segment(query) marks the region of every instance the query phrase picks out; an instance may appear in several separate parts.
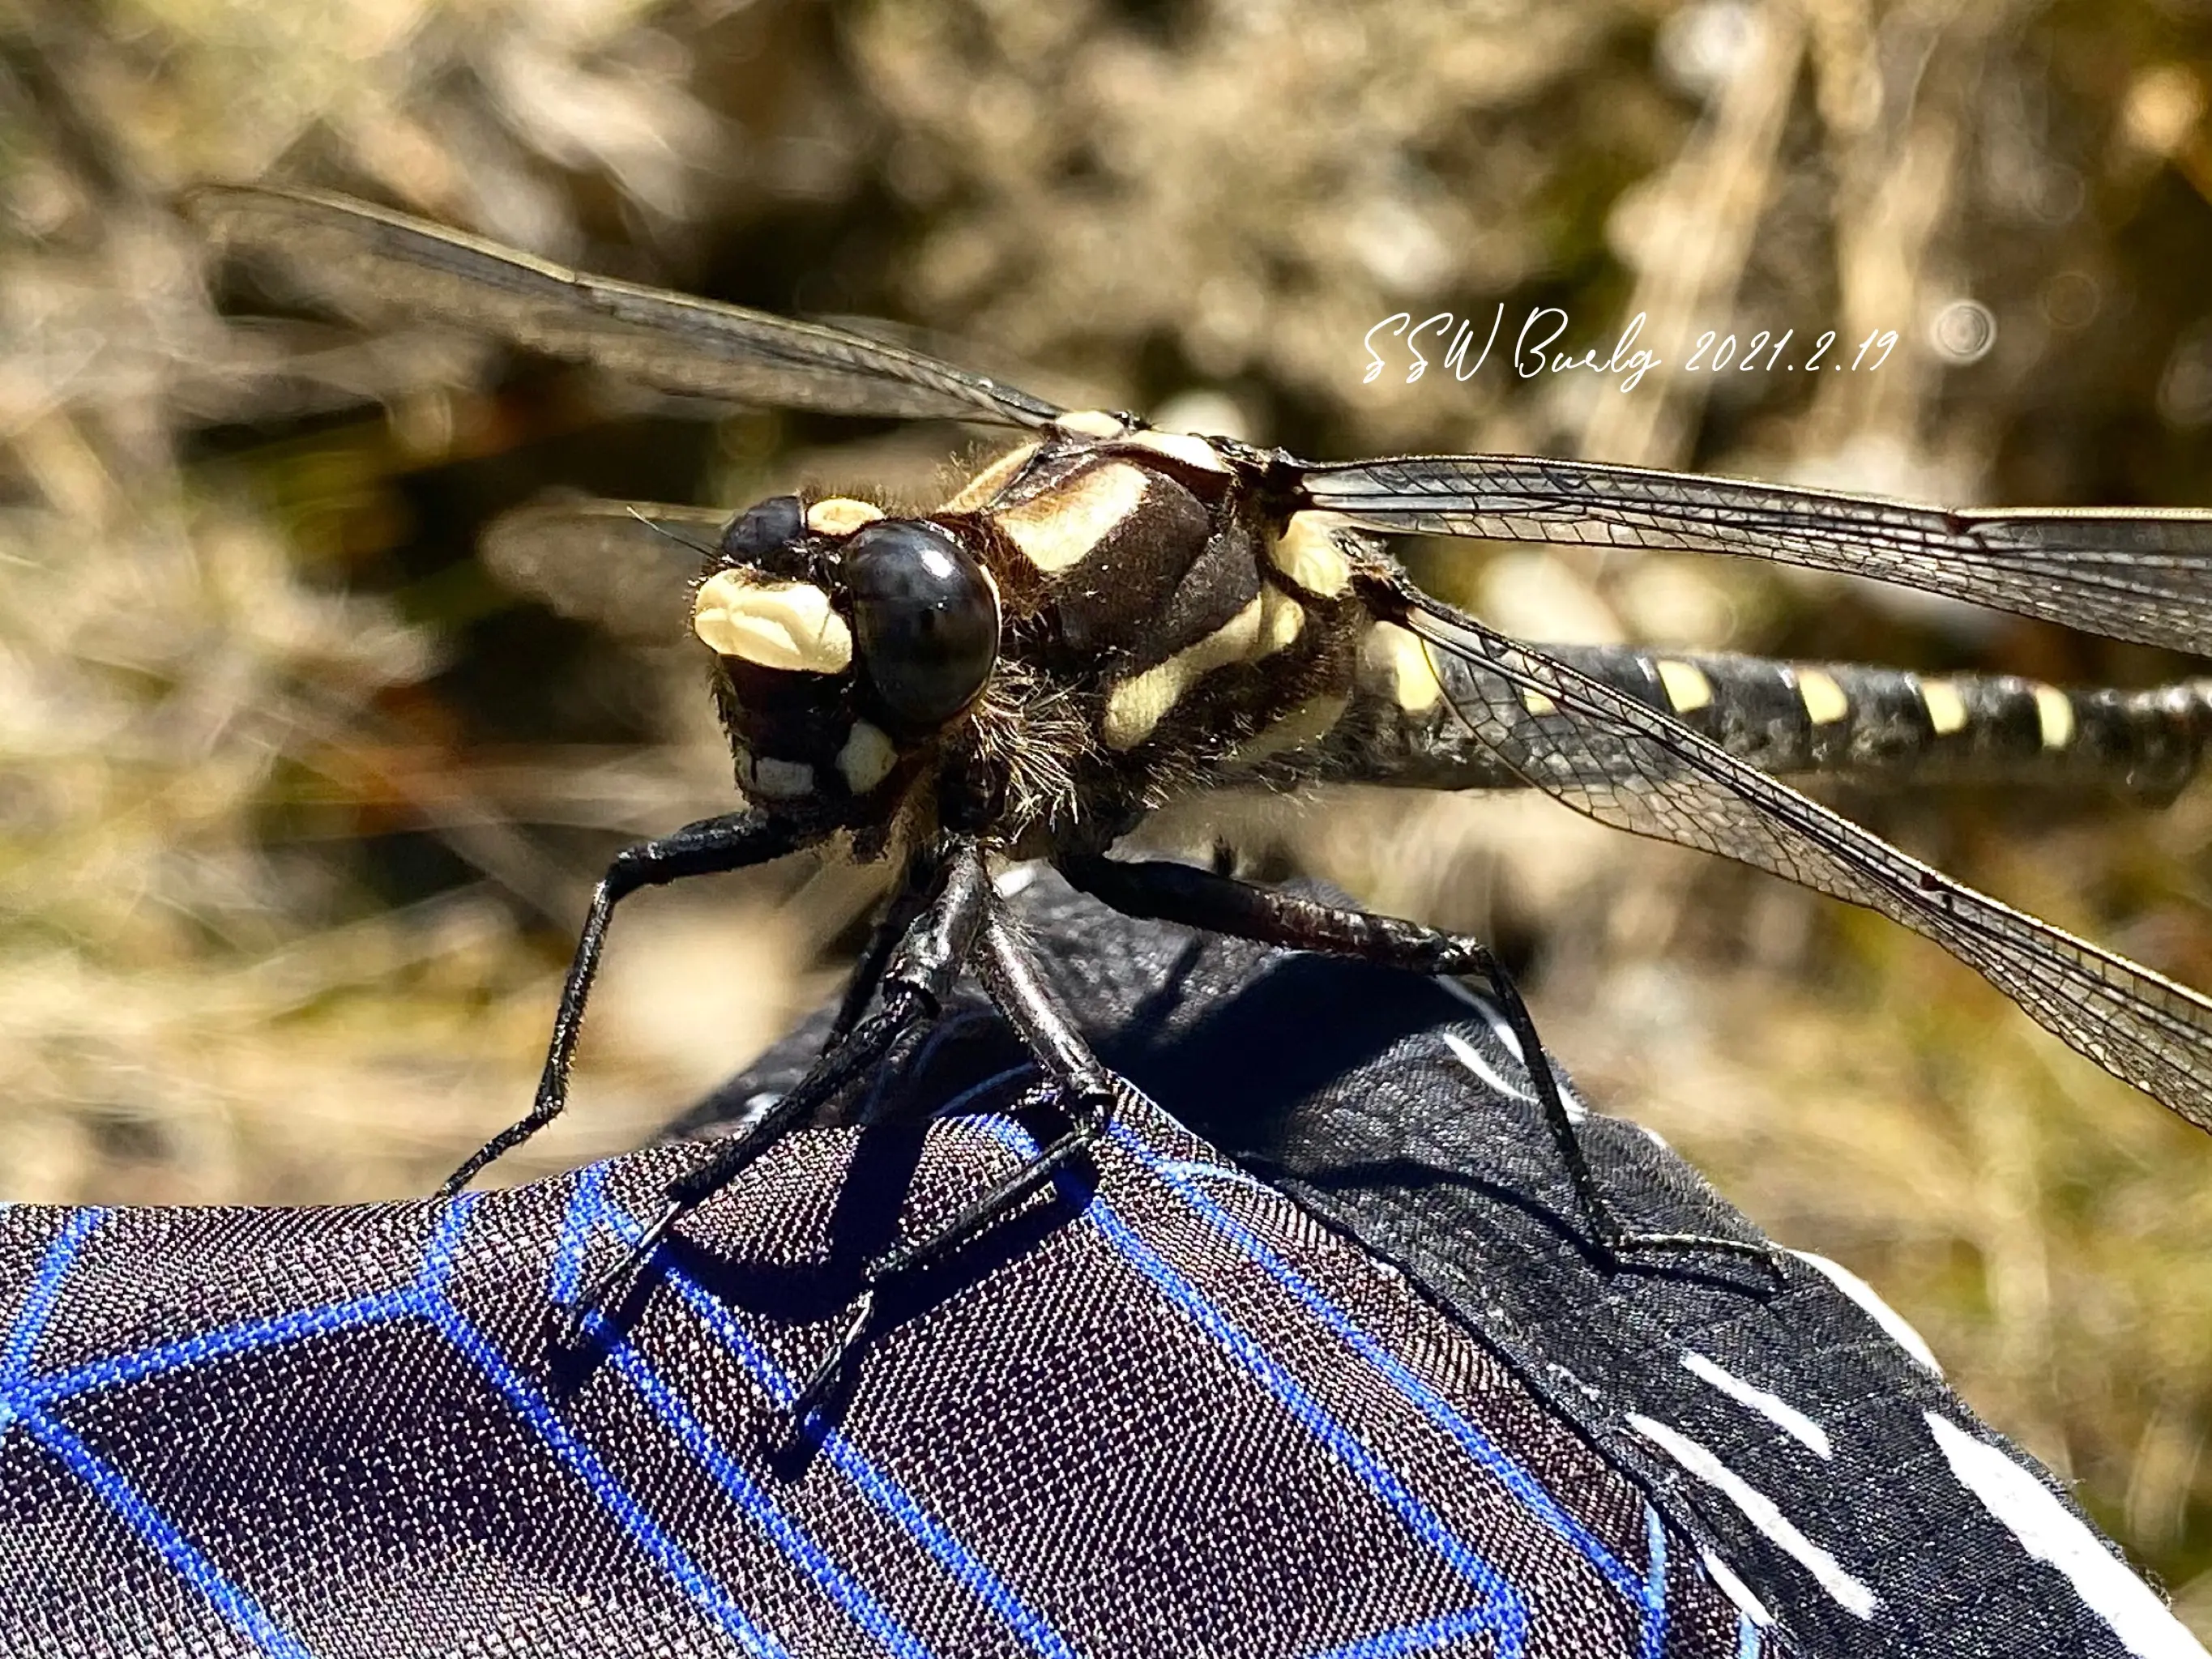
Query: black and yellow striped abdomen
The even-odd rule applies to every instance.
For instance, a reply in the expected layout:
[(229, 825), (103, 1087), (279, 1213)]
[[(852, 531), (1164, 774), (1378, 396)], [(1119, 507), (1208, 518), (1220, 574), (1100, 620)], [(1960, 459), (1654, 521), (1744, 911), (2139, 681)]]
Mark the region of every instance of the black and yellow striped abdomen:
[[(1623, 646), (1549, 645), (1540, 647), (1559, 661), (1662, 712), (1772, 775), (1840, 775), (1888, 783), (1987, 784), (2103, 789), (2157, 803), (2170, 799), (2195, 775), (2212, 731), (2212, 679), (2195, 679), (2142, 690), (2058, 687), (2013, 676), (1929, 675), (1861, 664), (1788, 662), (1748, 656), (1656, 652)], [(1311, 757), (1304, 775), (1437, 788), (1512, 788), (1525, 783), (1453, 715), (1450, 695), (1481, 671), (1445, 653), (1423, 653), (1410, 635), (1391, 629), (1404, 641), (1386, 672), (1368, 672), (1345, 719)], [(1512, 693), (1535, 723), (1569, 723), (1534, 694)]]

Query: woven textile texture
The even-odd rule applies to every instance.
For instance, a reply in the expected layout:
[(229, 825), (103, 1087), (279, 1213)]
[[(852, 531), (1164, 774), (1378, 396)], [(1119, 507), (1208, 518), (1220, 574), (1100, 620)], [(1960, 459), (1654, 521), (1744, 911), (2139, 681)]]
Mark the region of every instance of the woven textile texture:
[[(1565, 1182), (1484, 1007), (1444, 987), (1120, 921), (1041, 879), (1018, 901), (1087, 1030), (1132, 1086), (1111, 1139), (1020, 1213), (885, 1299), (855, 1367), (795, 1431), (783, 1410), (839, 1327), (864, 1265), (1012, 1168), (1053, 1124), (1006, 1115), (1035, 1075), (987, 1006), (968, 1000), (842, 1106), (848, 1120), (797, 1131), (689, 1219), (582, 1352), (549, 1341), (546, 1310), (625, 1248), (702, 1135), (804, 1069), (821, 1019), (696, 1109), (669, 1144), (511, 1193), (336, 1210), (0, 1211), (0, 1650), (10, 1655), (1340, 1655), (2185, 1654), (2201, 1652), (2042, 1472), (1978, 1424), (1864, 1287), (1810, 1258), (1790, 1257), (1779, 1283), (1736, 1259), (1607, 1276), (1583, 1251)], [(1602, 1178), (1638, 1225), (1750, 1234), (1690, 1170), (1638, 1130), (1596, 1117), (1584, 1129)]]

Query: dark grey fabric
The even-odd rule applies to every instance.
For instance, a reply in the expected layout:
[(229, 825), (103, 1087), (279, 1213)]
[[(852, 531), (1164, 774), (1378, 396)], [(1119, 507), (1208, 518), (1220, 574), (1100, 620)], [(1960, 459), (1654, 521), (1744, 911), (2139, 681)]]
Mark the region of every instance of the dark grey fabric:
[[(343, 1210), (5, 1210), (0, 1225), (0, 1652), (108, 1655), (1362, 1655), (2119, 1654), (2125, 1645), (2067, 1575), (2039, 1562), (1950, 1466), (1928, 1416), (1998, 1456), (2107, 1564), (2063, 1501), (1820, 1273), (1794, 1265), (1778, 1294), (1741, 1263), (1697, 1276), (1598, 1273), (1579, 1250), (1563, 1177), (1510, 1093), (1516, 1073), (1480, 1009), (1438, 987), (1121, 922), (1043, 882), (1022, 901), (1087, 1030), (1138, 1090), (1097, 1158), (955, 1259), (890, 1295), (854, 1371), (793, 1441), (778, 1411), (827, 1344), (866, 1261), (971, 1196), (1053, 1126), (1002, 1115), (1033, 1077), (994, 1016), (964, 1006), (847, 1103), (872, 1126), (800, 1130), (695, 1215), (585, 1356), (548, 1345), (546, 1309), (620, 1249), (695, 1147), (681, 1140), (514, 1193)], [(1590, 1138), (1613, 1188), (1647, 1224), (1741, 1228), (1693, 1176), (1635, 1130), (1597, 1122)], [(802, 1031), (693, 1115), (698, 1130), (796, 1077), (815, 1033)], [(1768, 1389), (1829, 1439), (1827, 1456), (1717, 1383), (1722, 1376)]]

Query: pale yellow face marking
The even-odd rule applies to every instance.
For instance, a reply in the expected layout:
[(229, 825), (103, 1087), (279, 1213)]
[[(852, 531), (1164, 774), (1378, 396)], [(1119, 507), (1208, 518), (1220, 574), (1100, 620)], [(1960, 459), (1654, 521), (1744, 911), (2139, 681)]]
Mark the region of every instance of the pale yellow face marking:
[(1299, 589), (1321, 598), (1334, 598), (1344, 592), (1351, 580), (1351, 566), (1334, 532), (1346, 522), (1340, 515), (1310, 512), (1292, 515), (1282, 536), (1267, 550), (1269, 562)]
[(1037, 444), (1025, 444), (992, 462), (969, 481), (944, 506), (943, 512), (969, 512), (986, 507), (1037, 452)]
[(1193, 469), (1225, 474), (1229, 470), (1228, 464), (1210, 442), (1194, 434), (1146, 429), (1130, 434), (1125, 442), (1165, 456)]
[(1850, 710), (1849, 700), (1836, 679), (1819, 669), (1802, 668), (1796, 671), (1796, 690), (1810, 720), (1814, 726), (1832, 723), (1845, 719)]
[(1424, 643), (1409, 630), (1390, 623), (1379, 623), (1369, 629), (1359, 650), (1362, 683), (1384, 684), (1400, 708), (1411, 714), (1421, 714), (1441, 702), (1443, 691)]
[(1559, 709), (1556, 702), (1542, 692), (1526, 687), (1520, 689), (1520, 696), (1526, 711), (1533, 715), (1542, 716), (1556, 713)]
[(767, 799), (787, 800), (801, 799), (813, 793), (816, 782), (812, 767), (806, 763), (746, 754), (741, 757), (738, 769), (740, 787), (747, 794)]
[(823, 589), (810, 583), (762, 580), (744, 570), (724, 570), (702, 583), (694, 600), (695, 635), (718, 653), (775, 670), (828, 673), (843, 672), (853, 661), (850, 631)]
[(1349, 699), (1342, 694), (1321, 694), (1302, 703), (1236, 748), (1230, 757), (1231, 764), (1247, 765), (1316, 743), (1333, 729), (1348, 705)]
[(2047, 750), (2063, 750), (2070, 744), (2075, 733), (2075, 720), (2070, 701), (2063, 692), (2054, 687), (2039, 684), (2033, 688), (2043, 746)]
[(1946, 736), (1961, 730), (1967, 722), (1967, 713), (1962, 697), (1954, 685), (1945, 680), (1927, 680), (1920, 683), (1920, 694), (1933, 731), (1937, 736)]
[(856, 721), (837, 757), (837, 764), (849, 792), (855, 796), (863, 795), (876, 787), (890, 770), (896, 758), (896, 749), (886, 733), (867, 720)]
[(1127, 425), (1117, 416), (1103, 410), (1081, 410), (1065, 413), (1055, 418), (1053, 423), (1058, 429), (1073, 434), (1102, 440), (1109, 440), (1121, 437), (1128, 432)]
[(1265, 608), (1263, 597), (1257, 597), (1218, 629), (1162, 662), (1118, 684), (1109, 691), (1101, 733), (1109, 748), (1125, 750), (1145, 739), (1190, 684), (1212, 670), (1250, 658), (1259, 640)]
[(1677, 659), (1661, 659), (1655, 664), (1663, 689), (1674, 714), (1688, 714), (1709, 706), (1713, 699), (1711, 684), (1705, 673), (1692, 664)]
[(1138, 507), (1150, 483), (1146, 472), (1124, 461), (1109, 461), (1087, 471), (1068, 486), (995, 515), (996, 522), (1033, 564), (1048, 574), (1061, 572), (1079, 563)]
[(830, 497), (814, 503), (806, 512), (807, 528), (820, 535), (843, 536), (884, 516), (880, 507), (851, 498)]

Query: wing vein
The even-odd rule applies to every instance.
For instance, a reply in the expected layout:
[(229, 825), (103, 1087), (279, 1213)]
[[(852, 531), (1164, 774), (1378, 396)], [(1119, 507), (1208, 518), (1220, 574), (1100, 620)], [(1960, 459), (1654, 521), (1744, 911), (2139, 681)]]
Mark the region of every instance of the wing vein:
[[(1534, 785), (1601, 823), (1725, 855), (1882, 914), (1943, 945), (2063, 1041), (2199, 1127), (2212, 1131), (2212, 1000), (1958, 883), (1748, 764), (1653, 708), (1405, 585), (1393, 586), (1388, 607), (1428, 645), (1451, 710), (1502, 763)], [(1540, 698), (1541, 713), (1532, 713), (1523, 692)]]

